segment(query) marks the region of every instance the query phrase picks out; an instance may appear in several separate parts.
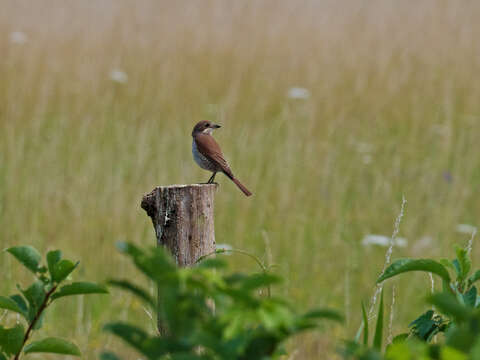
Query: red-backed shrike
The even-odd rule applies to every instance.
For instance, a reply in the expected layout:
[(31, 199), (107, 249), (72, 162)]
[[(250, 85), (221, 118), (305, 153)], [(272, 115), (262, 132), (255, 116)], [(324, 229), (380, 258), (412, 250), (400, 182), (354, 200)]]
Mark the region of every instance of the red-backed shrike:
[(192, 132), (193, 141), (192, 144), (192, 151), (195, 162), (203, 169), (213, 172), (213, 174), (208, 181), (208, 183), (213, 183), (215, 176), (217, 172), (222, 172), (235, 183), (242, 192), (247, 196), (253, 195), (239, 180), (237, 180), (234, 176), (227, 162), (224, 158), (221, 149), (211, 134), (212, 134), (213, 130), (221, 127), (209, 121), (200, 121), (195, 126)]

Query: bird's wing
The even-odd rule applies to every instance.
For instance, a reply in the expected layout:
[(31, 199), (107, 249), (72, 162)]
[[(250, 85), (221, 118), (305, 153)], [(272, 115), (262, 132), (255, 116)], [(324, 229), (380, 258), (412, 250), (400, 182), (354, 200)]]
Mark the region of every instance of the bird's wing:
[(197, 134), (195, 137), (196, 144), (198, 149), (201, 154), (218, 165), (227, 176), (232, 177), (234, 176), (227, 162), (224, 158), (221, 150), (219, 146), (215, 140), (211, 135), (205, 134)]

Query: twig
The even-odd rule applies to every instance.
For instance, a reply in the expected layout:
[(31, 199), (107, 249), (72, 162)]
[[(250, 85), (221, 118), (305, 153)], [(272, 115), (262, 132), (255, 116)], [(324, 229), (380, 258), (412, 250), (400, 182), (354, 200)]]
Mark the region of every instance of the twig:
[(22, 345), (17, 354), (15, 355), (14, 360), (18, 360), (23, 349), (34, 327), (45, 309), (48, 306), (48, 302), (50, 298), (50, 296), (54, 293), (57, 288), (57, 286), (53, 286), (46, 294), (44, 300), (41, 305), (31, 323), (30, 323), (28, 328), (25, 334)]

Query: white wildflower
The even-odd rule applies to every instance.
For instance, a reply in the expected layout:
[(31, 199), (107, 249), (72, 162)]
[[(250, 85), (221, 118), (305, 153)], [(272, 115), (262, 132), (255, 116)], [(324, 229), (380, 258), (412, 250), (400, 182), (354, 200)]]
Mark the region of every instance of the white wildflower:
[(28, 38), (26, 34), (20, 31), (15, 31), (10, 33), (9, 38), (10, 42), (16, 44), (25, 44), (28, 40)]
[(126, 83), (128, 80), (128, 75), (123, 71), (119, 69), (112, 69), (110, 73), (110, 79), (115, 82), (122, 83)]
[(469, 224), (458, 224), (456, 227), (456, 231), (460, 233), (467, 234), (471, 234), (477, 231), (477, 227), (474, 226)]
[(310, 92), (308, 89), (300, 87), (291, 87), (288, 91), (287, 96), (292, 99), (308, 99), (310, 96)]
[[(362, 244), (363, 246), (376, 245), (387, 247), (390, 245), (391, 239), (389, 236), (370, 234), (363, 237)], [(394, 246), (401, 247), (406, 247), (407, 245), (407, 239), (401, 237), (397, 237), (394, 241)]]

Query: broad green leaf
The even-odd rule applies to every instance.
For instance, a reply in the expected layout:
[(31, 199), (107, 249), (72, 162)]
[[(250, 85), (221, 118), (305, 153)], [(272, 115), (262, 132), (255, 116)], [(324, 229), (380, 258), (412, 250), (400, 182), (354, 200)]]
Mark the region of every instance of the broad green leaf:
[(24, 312), (13, 299), (7, 297), (1, 296), (0, 297), (0, 308), (9, 310), (24, 315)]
[(424, 341), (427, 341), (433, 332), (436, 332), (437, 328), (437, 323), (433, 320), (434, 312), (433, 310), (429, 310), (407, 325), (413, 329), (415, 335)]
[(361, 303), (362, 313), (364, 328), (363, 333), (364, 331), (363, 344), (366, 346), (368, 346), (369, 329), (368, 328), (368, 318), (365, 307), (363, 301)]
[(19, 352), (23, 344), (24, 334), (24, 330), (23, 325), (19, 324), (12, 328), (4, 328), (0, 326), (0, 347), (4, 353), (8, 354), (15, 354)]
[(83, 294), (97, 294), (108, 293), (107, 288), (103, 285), (98, 284), (89, 282), (75, 282), (69, 285), (65, 285), (52, 295), (52, 299), (57, 299), (66, 296), (76, 295)]
[(17, 260), (34, 273), (38, 273), (40, 268), (39, 265), (41, 260), (41, 256), (39, 252), (34, 248), (30, 246), (18, 246), (16, 247), (12, 247), (7, 249), (6, 251), (13, 255)]
[(4, 356), (6, 355), (3, 355), (0, 351), (0, 360), (6, 360), (8, 359)]
[(59, 250), (55, 250), (47, 253), (47, 261), (48, 269), (53, 279), (54, 269), (55, 265), (60, 261), (62, 256), (62, 252)]
[(59, 283), (65, 279), (66, 279), (69, 274), (75, 269), (78, 264), (78, 261), (75, 265), (72, 261), (65, 259), (63, 259), (56, 263), (54, 266), (52, 278), (55, 282)]
[(413, 271), (421, 271), (433, 273), (439, 276), (444, 280), (450, 284), (450, 277), (448, 272), (442, 264), (433, 260), (429, 259), (399, 259), (390, 265), (381, 276), (377, 280), (377, 284), (387, 279), (402, 273)]
[(111, 280), (107, 282), (109, 283), (107, 284), (112, 285), (128, 291), (132, 293), (154, 307), (156, 306), (156, 302), (148, 292), (140, 287), (134, 284), (127, 280)]
[(379, 309), (378, 311), (376, 328), (374, 336), (373, 345), (374, 348), (380, 351), (382, 347), (383, 333), (383, 321), (384, 311), (383, 294), (383, 290), (382, 288), (380, 299)]
[(49, 337), (39, 341), (35, 341), (26, 346), (23, 353), (52, 353), (59, 354), (80, 356), (81, 353), (78, 347), (74, 344), (66, 340), (58, 338), (53, 337)]
[(444, 313), (452, 316), (458, 321), (464, 321), (469, 319), (473, 310), (459, 303), (456, 297), (449, 293), (438, 293), (434, 294), (428, 298), (428, 301), (437, 307), (440, 311)]
[(34, 313), (39, 309), (45, 298), (46, 294), (44, 288), (44, 284), (40, 281), (35, 281), (30, 287), (25, 290), (21, 290), (23, 294), (27, 300), (30, 306), (30, 311)]

